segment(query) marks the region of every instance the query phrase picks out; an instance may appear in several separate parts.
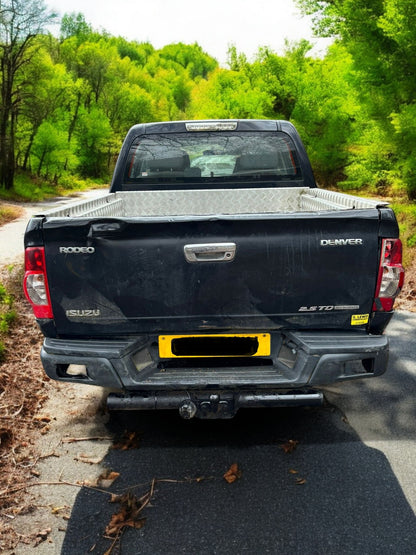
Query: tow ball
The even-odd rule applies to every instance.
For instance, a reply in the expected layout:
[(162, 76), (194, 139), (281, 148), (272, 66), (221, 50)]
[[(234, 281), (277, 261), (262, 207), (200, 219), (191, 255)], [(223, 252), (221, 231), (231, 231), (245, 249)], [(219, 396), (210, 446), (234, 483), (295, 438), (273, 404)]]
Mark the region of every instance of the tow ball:
[(194, 417), (205, 419), (230, 418), (234, 417), (236, 412), (234, 405), (234, 400), (233, 396), (224, 397), (217, 394), (211, 394), (206, 398), (201, 398), (189, 399), (180, 404), (179, 411), (180, 416), (185, 419), (190, 419)]
[(196, 414), (197, 412), (197, 408), (194, 402), (192, 401), (186, 401), (182, 403), (182, 404), (179, 408), (179, 412), (180, 416), (184, 419), (189, 419), (193, 418)]

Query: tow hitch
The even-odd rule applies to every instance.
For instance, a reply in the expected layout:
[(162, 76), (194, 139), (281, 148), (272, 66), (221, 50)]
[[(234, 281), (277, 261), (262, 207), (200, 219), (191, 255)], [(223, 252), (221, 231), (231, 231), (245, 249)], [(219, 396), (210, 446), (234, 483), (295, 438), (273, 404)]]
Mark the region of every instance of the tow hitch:
[(196, 392), (166, 392), (162, 391), (156, 392), (144, 392), (124, 395), (111, 393), (107, 400), (107, 406), (109, 410), (141, 410), (178, 409), (181, 417), (185, 419), (199, 418), (204, 419), (225, 419), (234, 417), (239, 408), (272, 407), (313, 406), (323, 405), (323, 395), (320, 391), (308, 390), (291, 391), (272, 391), (264, 392), (260, 391), (232, 392), (225, 391), (209, 392), (200, 391)]
[(197, 397), (183, 402), (179, 408), (179, 413), (182, 418), (187, 419), (193, 418), (194, 416), (205, 419), (216, 419), (220, 418), (224, 419), (234, 417), (237, 411), (235, 407), (234, 398), (233, 394), (221, 395), (215, 393), (203, 398)]

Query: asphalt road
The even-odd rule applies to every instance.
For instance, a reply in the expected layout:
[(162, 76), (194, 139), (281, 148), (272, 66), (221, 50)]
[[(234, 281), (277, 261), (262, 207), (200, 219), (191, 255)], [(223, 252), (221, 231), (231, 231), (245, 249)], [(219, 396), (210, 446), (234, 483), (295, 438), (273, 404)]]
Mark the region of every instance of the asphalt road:
[[(110, 420), (109, 429), (119, 437), (127, 430), (139, 439), (137, 447), (128, 450), (110, 449), (104, 461), (108, 468), (121, 474), (109, 491), (120, 494), (131, 491), (139, 498), (147, 492), (153, 479), (157, 479), (151, 503), (141, 512), (146, 521), (141, 529), (127, 528), (113, 553), (134, 554), (225, 554), (235, 553), (258, 554), (416, 554), (416, 409), (414, 400), (416, 380), (416, 346), (412, 338), (416, 325), (416, 313), (397, 313), (387, 332), (392, 340), (389, 371), (382, 378), (341, 384), (326, 391), (327, 404), (321, 408), (305, 409), (241, 410), (232, 421), (182, 421), (176, 413), (120, 413)], [(76, 500), (62, 549), (63, 555), (102, 554), (112, 545), (104, 533), (112, 515), (120, 510), (120, 504), (109, 503), (108, 494), (82, 488)], [(241, 477), (229, 485), (222, 476), (236, 462), (241, 472)], [(281, 447), (291, 440), (299, 442), (289, 454)]]

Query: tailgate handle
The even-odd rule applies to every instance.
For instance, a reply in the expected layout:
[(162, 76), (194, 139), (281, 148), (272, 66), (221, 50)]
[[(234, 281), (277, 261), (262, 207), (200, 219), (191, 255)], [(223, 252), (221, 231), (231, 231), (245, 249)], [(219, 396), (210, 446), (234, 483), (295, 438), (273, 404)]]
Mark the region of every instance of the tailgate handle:
[(209, 262), (229, 262), (234, 259), (236, 250), (236, 243), (207, 243), (205, 244), (190, 244), (184, 246), (184, 253), (186, 261), (190, 263)]

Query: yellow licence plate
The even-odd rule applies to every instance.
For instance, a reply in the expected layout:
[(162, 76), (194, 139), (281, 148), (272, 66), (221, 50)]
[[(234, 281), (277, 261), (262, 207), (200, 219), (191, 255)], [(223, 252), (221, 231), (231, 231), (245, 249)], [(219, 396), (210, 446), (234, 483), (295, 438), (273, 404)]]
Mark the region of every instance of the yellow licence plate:
[(159, 336), (159, 356), (162, 358), (189, 358), (212, 357), (243, 357), (270, 356), (271, 348), (270, 334), (266, 333), (260, 334), (212, 334), (190, 335), (167, 335)]

